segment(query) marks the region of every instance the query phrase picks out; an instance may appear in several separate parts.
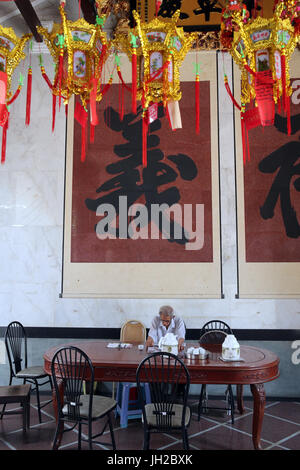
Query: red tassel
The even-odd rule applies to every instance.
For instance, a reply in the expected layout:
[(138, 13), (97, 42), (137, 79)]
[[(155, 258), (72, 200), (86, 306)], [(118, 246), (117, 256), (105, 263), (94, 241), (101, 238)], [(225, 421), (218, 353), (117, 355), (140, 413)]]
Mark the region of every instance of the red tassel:
[(78, 102), (77, 101), (75, 108), (74, 116), (76, 120), (81, 126), (81, 131), (82, 129), (81, 136), (81, 162), (85, 162), (86, 152), (86, 129), (88, 114), (83, 106)]
[(241, 123), (242, 139), (243, 155), (243, 162), (245, 166), (246, 160), (246, 150), (245, 133), (245, 128), (244, 121), (245, 120), (241, 119)]
[(122, 82), (120, 80), (119, 87), (119, 113), (120, 121), (123, 121), (124, 117), (124, 87)]
[(248, 161), (250, 161), (250, 150), (249, 139), (249, 135), (248, 130), (245, 125), (246, 138), (247, 140), (247, 147)]
[(19, 84), (19, 86), (12, 98), (7, 102), (7, 104), (8, 106), (12, 104), (17, 98), (19, 95), (21, 90), (21, 86)]
[(42, 76), (50, 89), (52, 90), (53, 87), (51, 82), (45, 71), (44, 67), (42, 66), (41, 65), (41, 70)]
[(196, 77), (195, 88), (195, 98), (196, 116), (196, 133), (199, 134), (200, 132), (200, 84), (199, 77)]
[(286, 65), (285, 56), (283, 53), (281, 56), (281, 64), (282, 82), (282, 98), (283, 110), (286, 111), (286, 104), (287, 106), (286, 99)]
[(224, 79), (224, 81), (225, 87), (227, 91), (227, 92), (231, 99), (233, 104), (240, 110), (241, 110), (241, 106), (237, 103), (230, 89), (228, 82), (227, 76), (225, 74)]
[(122, 83), (121, 94), (121, 114), (120, 118), (122, 122), (124, 118), (124, 91), (125, 89)]
[(93, 143), (94, 143), (95, 129), (95, 125), (94, 127), (91, 123), (90, 128), (90, 142)]
[(97, 81), (94, 77), (92, 80), (93, 87), (90, 94), (90, 120), (92, 125), (95, 126), (99, 124), (96, 108), (97, 85)]
[(30, 123), (31, 109), (31, 105), (32, 85), (32, 69), (30, 66), (28, 70), (27, 83), (27, 92), (26, 109), (26, 113), (25, 124), (27, 127)]
[(7, 133), (9, 122), (9, 114), (8, 116), (5, 125), (3, 126), (2, 141), (1, 161), (1, 165), (2, 164), (5, 162), (6, 154)]
[(147, 165), (147, 144), (148, 124), (148, 113), (146, 110), (145, 114), (142, 119), (142, 161), (143, 167), (146, 167)]
[(81, 136), (81, 162), (84, 162), (86, 157), (86, 126), (84, 125), (81, 126), (82, 131)]
[(55, 126), (56, 110), (56, 95), (53, 94), (52, 97), (52, 132), (54, 132)]
[(137, 65), (137, 57), (136, 52), (137, 51), (133, 50), (132, 57), (132, 111), (135, 115), (137, 112)]
[(286, 98), (287, 117), (287, 130), (289, 137), (291, 134), (291, 126), (290, 109), (290, 98), (288, 95)]
[(170, 128), (172, 129), (172, 126), (169, 112), (168, 107), (169, 106), (166, 106), (165, 110), (166, 108), (166, 113)]
[(154, 9), (156, 10), (155, 15), (157, 18), (158, 14), (158, 13), (162, 3), (162, 0), (156, 0), (155, 5), (156, 8)]

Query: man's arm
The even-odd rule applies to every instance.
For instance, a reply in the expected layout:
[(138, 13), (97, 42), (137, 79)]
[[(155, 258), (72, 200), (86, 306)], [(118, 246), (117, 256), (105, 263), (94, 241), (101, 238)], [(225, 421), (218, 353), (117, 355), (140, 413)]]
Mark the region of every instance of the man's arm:
[(184, 345), (183, 344), (185, 340), (185, 335), (186, 331), (184, 321), (180, 318), (176, 318), (175, 327), (175, 334), (177, 335), (178, 339), (178, 350), (181, 351), (184, 349)]
[(147, 340), (146, 343), (146, 348), (151, 347), (157, 342), (157, 329), (158, 325), (157, 318), (154, 318), (152, 321), (151, 327), (150, 327)]
[(150, 336), (148, 334), (148, 337), (146, 343), (146, 350), (148, 347), (152, 347), (154, 344), (154, 339)]

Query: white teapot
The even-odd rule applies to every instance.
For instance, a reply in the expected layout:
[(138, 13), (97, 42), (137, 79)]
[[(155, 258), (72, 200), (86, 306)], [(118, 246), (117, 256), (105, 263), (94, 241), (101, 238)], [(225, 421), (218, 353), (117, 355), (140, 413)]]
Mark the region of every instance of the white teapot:
[(177, 336), (176, 336), (172, 333), (167, 333), (165, 336), (160, 338), (158, 346), (162, 352), (167, 352), (178, 355), (178, 343)]
[(222, 355), (223, 359), (232, 360), (236, 360), (240, 359), (240, 346), (237, 340), (234, 335), (227, 335), (222, 345)]

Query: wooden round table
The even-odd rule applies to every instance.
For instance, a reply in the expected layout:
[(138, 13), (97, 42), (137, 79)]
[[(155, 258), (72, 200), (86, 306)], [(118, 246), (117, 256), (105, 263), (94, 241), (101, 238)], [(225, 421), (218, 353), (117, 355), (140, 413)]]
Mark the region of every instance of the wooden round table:
[[(252, 437), (255, 450), (260, 448), (260, 439), (266, 398), (265, 394), (264, 383), (274, 380), (279, 377), (279, 358), (273, 353), (267, 350), (249, 346), (241, 345), (241, 361), (225, 362), (221, 359), (221, 345), (203, 345), (210, 353), (205, 360), (182, 358), (190, 373), (190, 383), (195, 384), (236, 384), (238, 395), (238, 409), (241, 414), (244, 410), (242, 392), (244, 385), (249, 385), (254, 399), (253, 412)], [(44, 369), (51, 376), (51, 363), (55, 352), (61, 347), (73, 345), (84, 351), (90, 358), (94, 367), (96, 381), (119, 382), (136, 382), (136, 368), (148, 353), (144, 350), (139, 350), (136, 344), (129, 349), (123, 349), (107, 348), (108, 342), (101, 340), (68, 343), (54, 347), (47, 351), (44, 355)], [(54, 396), (54, 405), (56, 409), (56, 401)]]

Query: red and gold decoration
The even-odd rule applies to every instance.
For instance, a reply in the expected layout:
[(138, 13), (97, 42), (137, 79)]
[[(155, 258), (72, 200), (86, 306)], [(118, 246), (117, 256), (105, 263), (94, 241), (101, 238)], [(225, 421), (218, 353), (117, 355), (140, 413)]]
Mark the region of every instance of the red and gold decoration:
[[(221, 33), (221, 43), (226, 47), (241, 70), (241, 113), (244, 161), (247, 157), (246, 144), (248, 130), (259, 125), (265, 126), (274, 125), (275, 109), (277, 103), (279, 112), (283, 109), (287, 117), (287, 128), (290, 135), (290, 98), (291, 93), (288, 64), (298, 40), (297, 32), (299, 28), (293, 25), (298, 23), (298, 2), (291, 0), (278, 0), (274, 8), (273, 18), (265, 18), (261, 17), (251, 18), (244, 4), (236, 1), (230, 1), (222, 14)], [(230, 94), (227, 80), (225, 75), (225, 86)]]
[(82, 127), (82, 150), (81, 159), (85, 160), (85, 134), (87, 121), (88, 105), (90, 109), (90, 123), (93, 129), (98, 124), (98, 120), (96, 112), (96, 102), (101, 100), (103, 96), (108, 90), (112, 82), (112, 77), (106, 87), (101, 84), (103, 68), (110, 51), (110, 43), (102, 29), (105, 17), (97, 17), (95, 25), (87, 22), (82, 18), (74, 22), (67, 20), (64, 8), (66, 2), (62, 2), (59, 8), (62, 20), (61, 24), (54, 24), (51, 34), (44, 28), (38, 26), (38, 32), (42, 34), (56, 65), (53, 83), (49, 79), (41, 62), (41, 73), (52, 92), (53, 98), (53, 110), (52, 129), (54, 130), (55, 123), (56, 101), (58, 96), (60, 107), (62, 99), (66, 106), (72, 94), (80, 96), (81, 104), (77, 102), (75, 110), (75, 117)]
[(7, 132), (9, 124), (10, 105), (16, 100), (20, 93), (23, 83), (23, 77), (20, 73), (19, 85), (15, 93), (12, 92), (11, 87), (13, 74), (16, 68), (22, 60), (24, 60), (26, 56), (23, 51), (27, 41), (31, 38), (31, 34), (24, 35), (20, 38), (17, 37), (12, 28), (8, 28), (0, 26), (0, 125), (3, 129), (2, 136), (1, 164), (5, 162)]
[(143, 23), (137, 12), (133, 11), (136, 27), (130, 30), (127, 35), (116, 35), (115, 46), (125, 52), (132, 64), (132, 112), (136, 113), (136, 102), (141, 100), (143, 123), (143, 165), (147, 165), (147, 148), (146, 150), (148, 126), (157, 112), (157, 107), (159, 103), (163, 104), (173, 129), (182, 127), (178, 102), (181, 98), (179, 69), (187, 53), (197, 36), (193, 33), (189, 34), (184, 33), (183, 29), (176, 26), (180, 13), (179, 9), (168, 22), (155, 18), (149, 23)]

